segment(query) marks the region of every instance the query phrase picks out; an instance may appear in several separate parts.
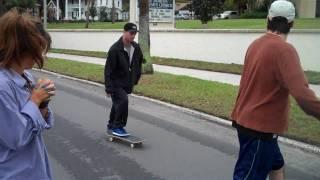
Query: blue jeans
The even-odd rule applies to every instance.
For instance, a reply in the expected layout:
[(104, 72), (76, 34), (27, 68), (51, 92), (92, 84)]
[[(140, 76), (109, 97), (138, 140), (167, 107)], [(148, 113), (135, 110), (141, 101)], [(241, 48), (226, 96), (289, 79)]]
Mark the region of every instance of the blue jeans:
[(270, 140), (263, 140), (259, 138), (244, 134), (238, 131), (238, 136), (240, 148), (238, 159), (235, 166), (233, 178), (235, 180), (265, 180), (270, 172), (273, 170), (277, 170), (281, 169), (284, 165), (284, 160), (279, 148), (277, 138), (274, 138)]

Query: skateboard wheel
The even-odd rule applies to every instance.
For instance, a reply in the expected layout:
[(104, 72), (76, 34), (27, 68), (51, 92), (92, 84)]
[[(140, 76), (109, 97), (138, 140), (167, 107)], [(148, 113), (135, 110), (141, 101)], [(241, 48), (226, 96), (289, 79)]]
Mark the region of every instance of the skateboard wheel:
[(133, 148), (136, 146), (133, 144), (130, 145), (132, 149)]
[(108, 139), (110, 140), (108, 141), (111, 141), (112, 143), (113, 139), (112, 137)]

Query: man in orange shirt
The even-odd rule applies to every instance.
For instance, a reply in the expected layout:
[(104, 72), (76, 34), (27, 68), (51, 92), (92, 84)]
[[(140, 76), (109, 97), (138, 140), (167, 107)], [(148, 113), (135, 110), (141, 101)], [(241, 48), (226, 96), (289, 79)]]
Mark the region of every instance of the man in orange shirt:
[(302, 109), (308, 114), (320, 119), (320, 101), (315, 95), (313, 91), (308, 88), (308, 83), (303, 72), (297, 52), (293, 46), (285, 41), (292, 27), (295, 15), (295, 10), (294, 6), (291, 2), (284, 0), (278, 0), (273, 2), (269, 10), (268, 19), (267, 30), (266, 34), (254, 41), (249, 47), (246, 54), (239, 92), (235, 106), (231, 116), (233, 120), (233, 126), (237, 129), (240, 147), (238, 159), (234, 171), (234, 180), (247, 179), (257, 180), (266, 179), (268, 175), (271, 180), (276, 179), (284, 179), (283, 167), (284, 165), (284, 160), (278, 145), (277, 138), (279, 134), (283, 134), (288, 129), (289, 93), (293, 96)]

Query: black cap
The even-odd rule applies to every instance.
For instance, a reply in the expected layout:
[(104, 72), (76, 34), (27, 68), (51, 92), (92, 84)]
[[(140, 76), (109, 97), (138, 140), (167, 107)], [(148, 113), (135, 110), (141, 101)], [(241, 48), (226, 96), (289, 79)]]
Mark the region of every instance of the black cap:
[(137, 25), (136, 25), (133, 23), (126, 23), (124, 26), (124, 31), (133, 32), (138, 32), (138, 30)]

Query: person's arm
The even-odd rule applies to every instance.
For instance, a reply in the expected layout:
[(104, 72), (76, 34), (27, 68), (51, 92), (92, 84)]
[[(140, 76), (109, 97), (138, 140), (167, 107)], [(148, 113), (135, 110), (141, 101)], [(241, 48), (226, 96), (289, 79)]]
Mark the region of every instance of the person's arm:
[(142, 72), (142, 64), (145, 63), (145, 60), (141, 49), (139, 45), (138, 51), (139, 49), (139, 53), (142, 55), (140, 57), (138, 67), (139, 65), (138, 69), (136, 82), (133, 84), (137, 85), (141, 77), (141, 72), (142, 74), (141, 70)]
[(54, 124), (54, 120), (52, 111), (50, 107), (46, 107), (42, 109), (40, 109), (40, 111), (43, 117), (47, 124), (46, 124), (45, 128), (48, 129), (52, 128)]
[(278, 63), (278, 67), (280, 72), (280, 80), (283, 84), (289, 91), (291, 95), (295, 98), (297, 102), (304, 112), (305, 111), (309, 115), (313, 116), (320, 120), (320, 100), (316, 96), (314, 92), (309, 88), (308, 83), (303, 70), (301, 66), (299, 57), (295, 49), (293, 47), (287, 51), (283, 52), (279, 59)]
[(0, 146), (5, 147), (12, 150), (16, 150), (23, 146), (27, 145), (32, 141), (35, 136), (39, 135), (44, 128), (46, 128), (47, 124), (43, 118), (37, 105), (33, 101), (29, 99), (23, 107), (19, 109), (17, 100), (14, 95), (7, 91), (2, 89), (0, 92), (0, 112), (1, 116), (0, 125)]
[(116, 66), (116, 62), (117, 56), (115, 51), (114, 50), (110, 50), (108, 53), (108, 54), (104, 71), (105, 81), (105, 91), (107, 94), (111, 94), (113, 91), (114, 86), (113, 86), (111, 78), (111, 76)]

